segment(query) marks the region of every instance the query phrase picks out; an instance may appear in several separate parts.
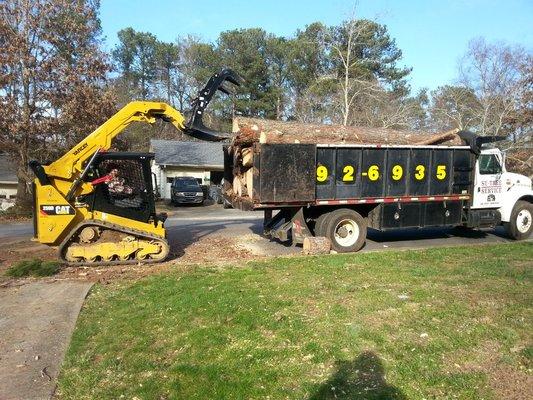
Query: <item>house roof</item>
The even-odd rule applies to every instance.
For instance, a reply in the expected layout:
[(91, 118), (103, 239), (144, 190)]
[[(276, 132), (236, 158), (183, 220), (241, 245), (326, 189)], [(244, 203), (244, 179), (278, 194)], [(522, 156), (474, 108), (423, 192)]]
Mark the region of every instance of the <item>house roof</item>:
[(155, 155), (155, 163), (161, 165), (200, 167), (208, 167), (223, 168), (223, 143), (203, 142), (193, 142), (165, 140), (158, 140), (152, 139), (150, 142), (151, 146), (151, 150)]
[(6, 154), (0, 153), (0, 182), (10, 182), (17, 183), (18, 181), (16, 171), (16, 166), (12, 159)]

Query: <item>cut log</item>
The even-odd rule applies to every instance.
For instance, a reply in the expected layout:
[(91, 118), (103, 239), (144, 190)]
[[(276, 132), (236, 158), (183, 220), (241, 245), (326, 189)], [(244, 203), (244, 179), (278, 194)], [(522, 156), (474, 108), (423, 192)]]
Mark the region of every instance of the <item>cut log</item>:
[(234, 121), (234, 128), (238, 128), (234, 138), (234, 144), (246, 147), (256, 142), (265, 143), (315, 143), (334, 144), (338, 143), (363, 144), (383, 144), (394, 145), (426, 143), (443, 143), (456, 145), (461, 143), (460, 138), (450, 132), (445, 132), (446, 136), (444, 141), (444, 134), (435, 134), (427, 132), (393, 130), (394, 129), (360, 127), (332, 125), (307, 124), (295, 122), (289, 122), (242, 117), (236, 117)]
[(308, 255), (323, 254), (329, 254), (331, 247), (331, 243), (329, 239), (325, 237), (305, 237), (303, 243), (303, 253)]
[(238, 197), (242, 197), (244, 193), (245, 194), (242, 182), (241, 183), (241, 179), (239, 176), (235, 176), (233, 180), (233, 193)]
[(418, 145), (437, 145), (448, 141), (452, 141), (459, 136), (457, 136), (457, 133), (461, 130), (456, 128), (456, 129), (451, 130), (434, 136), (430, 138), (427, 138), (416, 143)]
[(251, 148), (246, 148), (242, 149), (242, 165), (245, 167), (251, 167), (253, 164), (253, 149)]
[(253, 168), (250, 168), (245, 172), (246, 190), (249, 197), (252, 197), (253, 189)]

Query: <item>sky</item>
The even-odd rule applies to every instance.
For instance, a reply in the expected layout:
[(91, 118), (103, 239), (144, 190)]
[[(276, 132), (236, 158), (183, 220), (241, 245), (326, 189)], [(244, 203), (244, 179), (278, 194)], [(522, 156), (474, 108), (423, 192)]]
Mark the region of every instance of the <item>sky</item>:
[(300, 28), (315, 21), (320, 21), (328, 25), (336, 25), (353, 14), (354, 4), (356, 17), (373, 19), (382, 24), (387, 25), (389, 33), (404, 54), (400, 64), (414, 68), (409, 79), (414, 92), (423, 87), (432, 90), (444, 84), (452, 84), (456, 78), (458, 61), (465, 52), (469, 41), (476, 37), (485, 37), (487, 41), (520, 45), (533, 52), (533, 0), (368, 0), (352, 1), (330, 0), (259, 0), (199, 0), (195, 1), (171, 0), (144, 1), (138, 0), (101, 0), (101, 19), (107, 50), (111, 50), (117, 44), (117, 31), (130, 26), (138, 31), (150, 32), (163, 41), (173, 41), (180, 36), (193, 34), (213, 43), (222, 31), (241, 28), (260, 27), (273, 34), (290, 37)]

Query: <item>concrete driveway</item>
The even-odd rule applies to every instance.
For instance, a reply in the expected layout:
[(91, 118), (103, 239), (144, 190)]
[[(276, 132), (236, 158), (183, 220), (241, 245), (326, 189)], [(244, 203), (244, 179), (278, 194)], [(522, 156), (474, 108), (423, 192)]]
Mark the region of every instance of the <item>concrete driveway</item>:
[(58, 373), (72, 334), (80, 309), (92, 283), (88, 282), (68, 281), (45, 282), (37, 281), (16, 286), (0, 287), (0, 400), (16, 400), (50, 399), (55, 390)]

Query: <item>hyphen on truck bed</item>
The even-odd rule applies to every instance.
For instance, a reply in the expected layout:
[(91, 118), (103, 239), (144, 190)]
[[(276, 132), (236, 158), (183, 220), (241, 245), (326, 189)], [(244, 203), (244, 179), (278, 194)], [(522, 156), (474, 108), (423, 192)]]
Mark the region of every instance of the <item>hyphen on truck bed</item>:
[(494, 227), (503, 224), (512, 239), (526, 239), (532, 231), (533, 195), (531, 179), (505, 170), (505, 155), (497, 148), (486, 148), (481, 145), (501, 138), (477, 137), (468, 132), (459, 132), (457, 145), (446, 146), (440, 145), (386, 144), (297, 143), (274, 143), (265, 135), (255, 137), (252, 131), (241, 136), (237, 135), (233, 143), (225, 148), (225, 196), (236, 208), (265, 211), (264, 233), (272, 237), (301, 244), (306, 236), (326, 236), (331, 242), (332, 249), (341, 252), (358, 251), (364, 244), (368, 227), (380, 230), (403, 228), (442, 227), (462, 226), (472, 228)]

